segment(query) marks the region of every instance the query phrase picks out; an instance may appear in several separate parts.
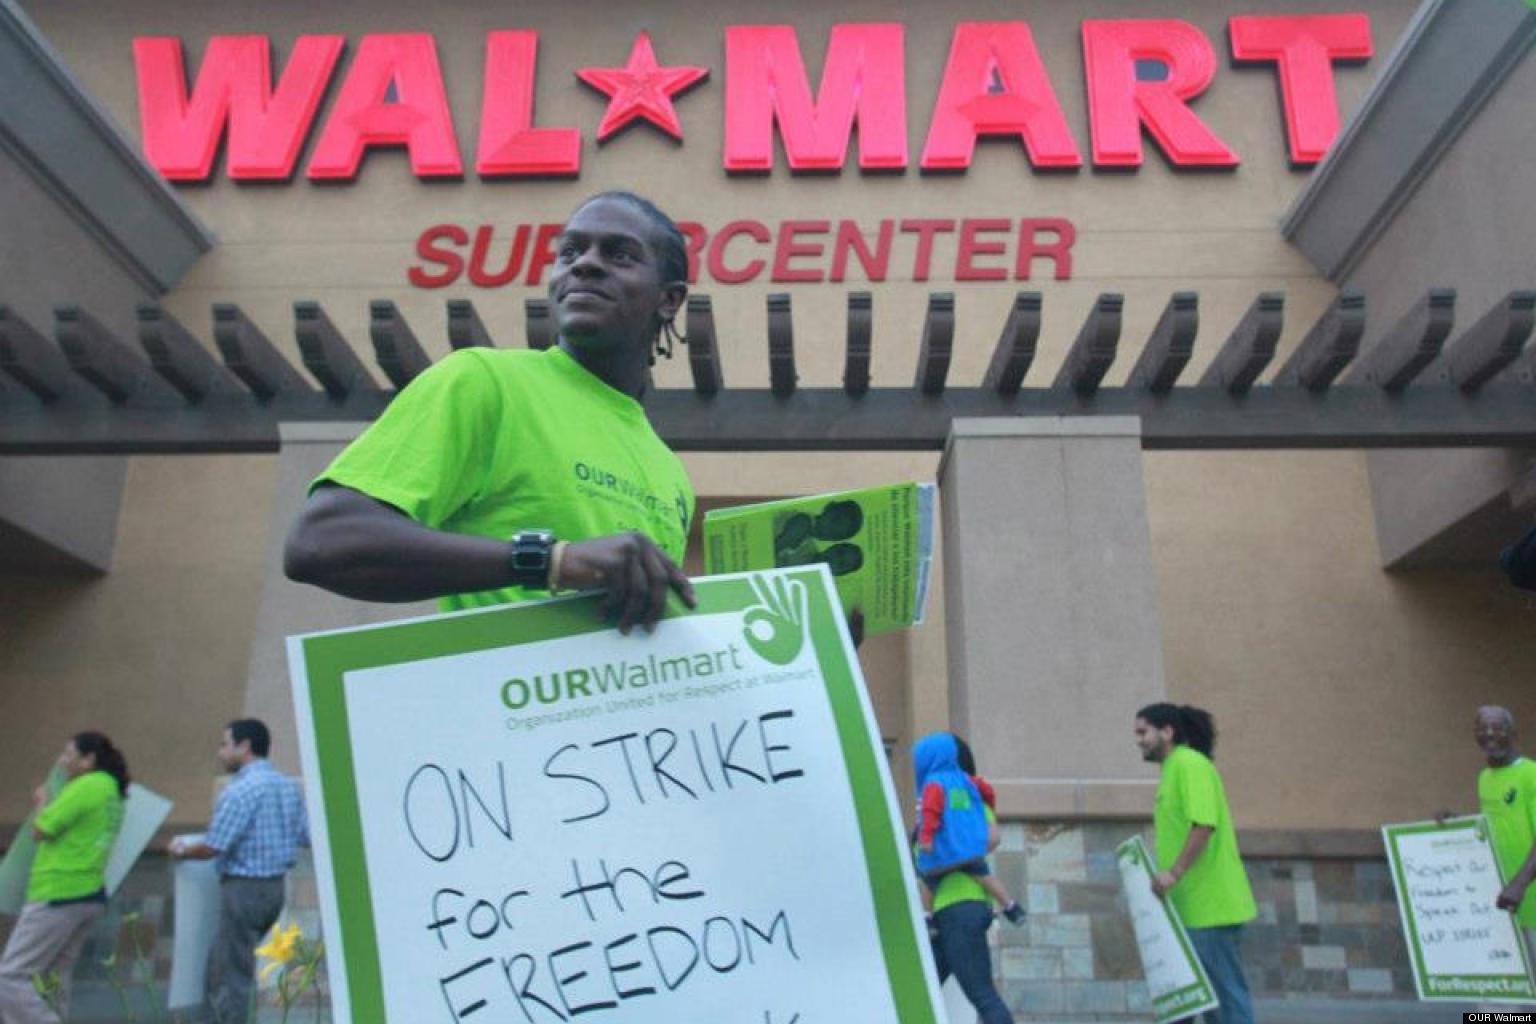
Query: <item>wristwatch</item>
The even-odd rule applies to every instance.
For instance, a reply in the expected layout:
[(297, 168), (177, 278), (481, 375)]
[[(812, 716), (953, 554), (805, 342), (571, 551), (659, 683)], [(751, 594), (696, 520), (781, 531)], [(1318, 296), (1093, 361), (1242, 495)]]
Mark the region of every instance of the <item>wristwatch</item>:
[(523, 588), (544, 589), (548, 586), (552, 554), (556, 541), (555, 533), (544, 529), (531, 529), (517, 532), (511, 537), (508, 559), (512, 585)]

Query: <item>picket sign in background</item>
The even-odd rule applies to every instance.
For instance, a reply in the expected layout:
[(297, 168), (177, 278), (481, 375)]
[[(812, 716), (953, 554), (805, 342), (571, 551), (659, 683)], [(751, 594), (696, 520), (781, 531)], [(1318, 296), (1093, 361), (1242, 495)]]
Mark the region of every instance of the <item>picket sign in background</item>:
[(598, 620), (593, 598), (578, 598), (478, 611), (290, 639), (289, 645), (337, 1020), (420, 1024), (466, 1020), (791, 1023), (795, 1018), (932, 1024), (944, 1019), (896, 801), (871, 709), (826, 568), (816, 567), (696, 580), (699, 609), (674, 608), (653, 633), (624, 637)]
[(1528, 952), (1513, 915), (1496, 909), (1495, 903), (1503, 884), (1486, 817), (1479, 815), (1452, 819), (1442, 824), (1433, 821), (1383, 826), (1383, 833), (1418, 994), (1421, 1000), (1530, 1003), (1536, 995)]
[(1206, 971), (1195, 954), (1177, 910), (1170, 901), (1157, 897), (1152, 888), (1154, 861), (1141, 836), (1134, 836), (1117, 847), (1116, 854), (1128, 910), (1131, 918), (1154, 1012), (1160, 1024), (1183, 1019), (1217, 1008), (1219, 1003)]

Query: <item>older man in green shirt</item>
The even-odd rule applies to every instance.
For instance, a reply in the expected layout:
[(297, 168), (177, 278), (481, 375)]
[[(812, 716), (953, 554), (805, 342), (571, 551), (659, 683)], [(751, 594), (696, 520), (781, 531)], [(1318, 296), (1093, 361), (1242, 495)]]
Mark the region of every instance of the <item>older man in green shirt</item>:
[(1531, 884), (1536, 875), (1536, 763), (1518, 754), (1517, 731), (1512, 713), (1502, 706), (1484, 706), (1477, 710), (1474, 736), (1488, 763), (1479, 773), (1477, 784), (1480, 809), (1490, 822), (1495, 851), (1505, 883), (1496, 901), (1497, 909), (1514, 912), (1517, 924), (1528, 931), (1536, 928), (1536, 890)]
[(1141, 708), (1135, 720), (1135, 739), (1145, 759), (1163, 766), (1153, 811), (1158, 871), (1152, 882), (1155, 893), (1173, 902), (1221, 1005), (1205, 1018), (1213, 1024), (1253, 1024), (1252, 1000), (1242, 968), (1240, 942), (1242, 926), (1257, 916), (1256, 904), (1241, 859), (1223, 784), (1212, 760), (1215, 737), (1214, 721), (1208, 713), (1196, 707), (1160, 703)]

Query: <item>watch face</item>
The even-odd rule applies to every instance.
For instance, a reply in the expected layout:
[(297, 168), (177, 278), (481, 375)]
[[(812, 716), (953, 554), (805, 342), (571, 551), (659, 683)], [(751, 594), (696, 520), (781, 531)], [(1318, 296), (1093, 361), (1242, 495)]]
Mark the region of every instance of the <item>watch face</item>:
[(513, 582), (519, 586), (544, 586), (550, 565), (554, 534), (546, 530), (523, 530), (512, 536), (509, 562), (514, 578)]

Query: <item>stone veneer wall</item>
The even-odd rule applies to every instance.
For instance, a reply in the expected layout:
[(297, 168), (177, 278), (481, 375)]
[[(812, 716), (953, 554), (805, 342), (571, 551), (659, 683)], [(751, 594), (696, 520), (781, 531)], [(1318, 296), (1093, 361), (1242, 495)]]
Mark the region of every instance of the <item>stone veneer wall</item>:
[[(1130, 926), (1121, 903), (1114, 847), (1139, 830), (1135, 824), (1054, 825), (1005, 823), (994, 863), (997, 875), (1030, 911), (1022, 928), (1000, 921), (991, 934), (1004, 995), (1020, 1021), (1100, 1021), (1152, 1019)], [(1261, 915), (1245, 932), (1245, 956), (1250, 982), (1259, 998), (1414, 999), (1414, 994), (1391, 881), (1384, 860), (1257, 859), (1246, 862)], [(174, 913), (171, 863), (161, 855), (149, 855), (140, 861), (89, 940), (76, 973), (71, 1021), (82, 1024), (126, 1019), (103, 962), (116, 951), (119, 978), (134, 957), (134, 934), (154, 965), (155, 984), (163, 997), (170, 974)], [(319, 931), (314, 872), (306, 859), (290, 877), (290, 907), (295, 919), (310, 935)], [(149, 1015), (142, 976), (129, 986), (141, 1022), (169, 1018)], [(264, 1024), (281, 1017), (268, 997), (257, 1020)], [(0, 918), (0, 942), (10, 921)], [(314, 1020), (308, 1002), (302, 1020)]]
[[(1006, 823), (994, 862), (997, 877), (1029, 908), (1029, 919), (1021, 928), (1002, 922), (991, 932), (997, 955), (995, 967), (1006, 999), (1021, 1020), (1052, 1019), (1093, 1020), (1150, 1019), (1148, 1001), (1130, 925), (1121, 902), (1115, 847), (1140, 829), (1134, 824), (1053, 825)], [(1244, 931), (1244, 957), (1250, 984), (1258, 998), (1415, 999), (1415, 995), (1392, 884), (1384, 860), (1249, 859), (1246, 863), (1261, 916)]]

